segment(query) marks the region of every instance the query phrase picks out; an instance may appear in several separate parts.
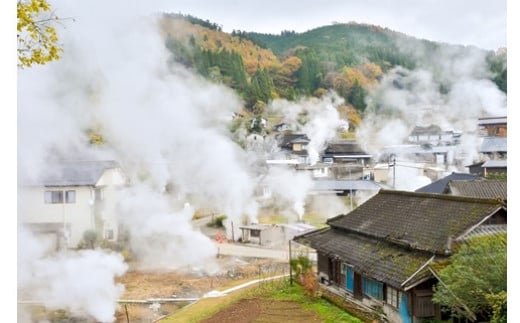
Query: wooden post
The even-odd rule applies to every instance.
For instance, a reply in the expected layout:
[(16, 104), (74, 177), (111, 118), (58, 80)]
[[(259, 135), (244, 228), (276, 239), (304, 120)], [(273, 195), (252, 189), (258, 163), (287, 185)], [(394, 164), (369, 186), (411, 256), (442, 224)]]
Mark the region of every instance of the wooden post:
[(293, 283), (292, 271), (291, 260), (291, 240), (289, 240), (289, 266), (290, 280), (290, 284), (292, 287)]

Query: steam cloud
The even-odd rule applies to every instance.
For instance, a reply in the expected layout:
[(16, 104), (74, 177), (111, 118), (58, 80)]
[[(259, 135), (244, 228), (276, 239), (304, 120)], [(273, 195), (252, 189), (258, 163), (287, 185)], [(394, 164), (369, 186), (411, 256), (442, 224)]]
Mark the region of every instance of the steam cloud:
[[(131, 183), (130, 187), (120, 192), (120, 203), (114, 210), (130, 232), (132, 248), (149, 268), (171, 269), (203, 265), (209, 270), (214, 269), (216, 246), (190, 223), (193, 209), (182, 207), (186, 201), (195, 207), (211, 206), (237, 221), (256, 216), (257, 208), (253, 198), (255, 180), (246, 166), (247, 156), (228, 136), (227, 120), (240, 106), (240, 101), (230, 89), (207, 82), (179, 66), (168, 63), (170, 58), (153, 16), (141, 16), (144, 10), (139, 3), (117, 1), (109, 3), (59, 2), (53, 4), (59, 15), (73, 17), (75, 22), (65, 20), (60, 36), (64, 51), (61, 60), (41, 67), (19, 71), (18, 114), (19, 179), (32, 179), (48, 171), (51, 160), (87, 160), (114, 159), (120, 162)], [(121, 294), (112, 279), (127, 270), (122, 259), (97, 251), (61, 254), (53, 261), (31, 256), (29, 248), (20, 248), (19, 274), (37, 268), (41, 275), (28, 282), (20, 281), (18, 289), (22, 292), (43, 280), (48, 285), (34, 296), (53, 302), (45, 305), (84, 312), (102, 322), (113, 321), (114, 303)], [(92, 129), (102, 134), (107, 144), (99, 148), (89, 145), (86, 135)], [(99, 280), (104, 285), (78, 286), (87, 277)], [(94, 286), (104, 286), (104, 291), (93, 290)], [(66, 290), (71, 295), (68, 299), (61, 297)], [(21, 239), (31, 239), (30, 234), (23, 234)], [(101, 263), (112, 264), (109, 269)]]
[[(439, 125), (445, 131), (453, 130), (463, 133), (457, 153), (460, 160), (458, 165), (451, 165), (450, 170), (464, 171), (464, 167), (476, 161), (480, 142), (478, 138), (477, 123), (479, 117), (488, 116), (506, 116), (506, 97), (488, 77), (492, 76), (486, 66), (485, 52), (472, 47), (441, 47), (433, 55), (425, 49), (415, 47), (411, 49), (402, 44), (402, 50), (422, 61), (429, 61), (430, 68), (422, 68), (411, 71), (399, 66), (385, 75), (378, 86), (367, 98), (367, 111), (362, 124), (357, 130), (357, 138), (363, 148), (375, 154), (382, 151), (384, 147), (402, 144), (415, 126)], [(424, 177), (417, 178), (417, 183), (410, 183), (410, 176), (415, 172), (409, 168), (406, 175), (396, 176), (396, 189), (416, 189), (424, 184)], [(411, 162), (402, 156), (397, 157), (406, 162)], [(407, 178), (408, 183), (400, 182)]]

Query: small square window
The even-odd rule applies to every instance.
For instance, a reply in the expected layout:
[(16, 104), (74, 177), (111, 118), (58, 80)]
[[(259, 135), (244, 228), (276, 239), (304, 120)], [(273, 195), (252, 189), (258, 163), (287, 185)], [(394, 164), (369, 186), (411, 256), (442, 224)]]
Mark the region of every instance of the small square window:
[(66, 203), (75, 203), (76, 201), (76, 194), (75, 190), (69, 190), (65, 192), (65, 199)]
[(46, 204), (56, 204), (63, 203), (63, 191), (45, 191), (44, 194), (44, 200)]

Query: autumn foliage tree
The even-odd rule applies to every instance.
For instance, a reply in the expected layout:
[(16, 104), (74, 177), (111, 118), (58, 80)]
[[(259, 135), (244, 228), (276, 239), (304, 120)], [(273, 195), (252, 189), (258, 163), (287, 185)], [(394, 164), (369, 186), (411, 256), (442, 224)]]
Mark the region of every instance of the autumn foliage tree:
[(17, 39), (18, 67), (22, 68), (26, 67), (30, 67), (34, 64), (38, 64), (43, 65), (51, 61), (59, 59), (59, 54), (62, 50), (59, 45), (57, 33), (53, 23), (58, 21), (58, 17), (52, 12), (50, 4), (45, 0), (19, 0), (17, 3)]

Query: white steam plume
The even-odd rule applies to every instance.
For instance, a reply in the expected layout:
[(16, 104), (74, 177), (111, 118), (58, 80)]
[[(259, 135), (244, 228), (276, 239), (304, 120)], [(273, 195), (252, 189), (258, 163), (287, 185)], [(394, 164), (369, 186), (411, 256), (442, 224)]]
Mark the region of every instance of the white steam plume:
[(337, 108), (345, 101), (334, 92), (330, 92), (321, 98), (305, 98), (295, 102), (291, 102), (286, 100), (273, 100), (269, 108), (272, 113), (280, 114), (284, 116), (284, 122), (297, 126), (295, 131), (306, 134), (310, 141), (307, 148), (311, 165), (315, 164), (319, 158), (319, 153), (324, 149), (327, 142), (335, 137), (339, 128), (344, 127), (348, 128), (348, 123), (340, 118)]
[(123, 275), (128, 268), (120, 254), (110, 253), (94, 250), (83, 250), (79, 252), (52, 254), (47, 254), (48, 249), (43, 241), (39, 240), (21, 225), (18, 232), (18, 279), (19, 297), (24, 301), (34, 301), (42, 304), (49, 309), (66, 309), (72, 314), (80, 317), (89, 316), (100, 322), (111, 322), (115, 320), (114, 313), (118, 306), (116, 300), (123, 294), (124, 286), (115, 283), (114, 277)]
[(506, 115), (506, 97), (489, 78), (491, 75), (487, 68), (484, 51), (469, 47), (440, 47), (434, 55), (422, 56), (432, 54), (415, 47), (412, 49), (402, 49), (410, 55), (417, 55), (418, 60), (429, 61), (428, 68), (424, 67), (411, 71), (401, 67), (396, 67), (384, 76), (377, 88), (367, 98), (367, 113), (362, 124), (357, 131), (357, 137), (362, 147), (374, 153), (389, 145), (402, 144), (415, 126), (439, 125), (442, 130), (451, 130), (463, 132), (463, 143), (460, 147), (460, 153), (466, 157), (462, 164), (466, 165), (473, 162), (478, 155), (477, 124), (478, 118), (486, 115), (499, 116)]
[[(117, 211), (120, 221), (129, 229), (132, 247), (146, 264), (162, 265), (169, 269), (204, 264), (213, 269), (209, 260), (217, 251), (204, 235), (190, 226), (191, 211), (179, 209), (175, 202), (189, 201), (194, 207), (210, 207), (226, 214), (237, 223), (247, 217), (256, 218), (257, 207), (253, 198), (254, 180), (247, 167), (247, 156), (229, 137), (224, 119), (240, 108), (240, 100), (230, 89), (207, 82), (179, 66), (168, 64), (169, 56), (159, 32), (155, 17), (146, 14), (145, 4), (119, 1), (109, 2), (72, 2), (60, 1), (52, 4), (60, 17), (73, 17), (76, 21), (64, 20), (65, 29), (59, 29), (64, 52), (60, 61), (20, 71), (18, 94), (18, 156), (20, 177), (35, 177), (49, 168), (48, 159), (86, 160), (114, 159), (120, 162), (132, 184), (122, 195)], [(111, 321), (108, 314), (118, 294), (106, 293), (107, 298), (97, 297), (94, 290), (86, 288), (82, 299), (76, 299), (76, 306), (90, 310), (93, 301), (107, 301), (95, 307), (104, 312), (99, 321)], [(70, 267), (80, 264), (84, 269), (96, 265), (103, 256), (89, 253), (60, 255), (60, 261)], [(89, 145), (85, 132), (92, 129), (101, 133), (107, 143), (100, 148)], [(37, 265), (44, 272), (55, 270), (51, 261), (34, 262), (28, 261), (20, 264), (19, 272)], [(98, 274), (101, 281), (106, 282), (106, 277), (93, 268), (89, 273), (81, 272), (76, 277), (79, 281)], [(51, 305), (74, 309), (65, 299)], [(75, 288), (74, 282), (63, 280), (57, 286)]]

